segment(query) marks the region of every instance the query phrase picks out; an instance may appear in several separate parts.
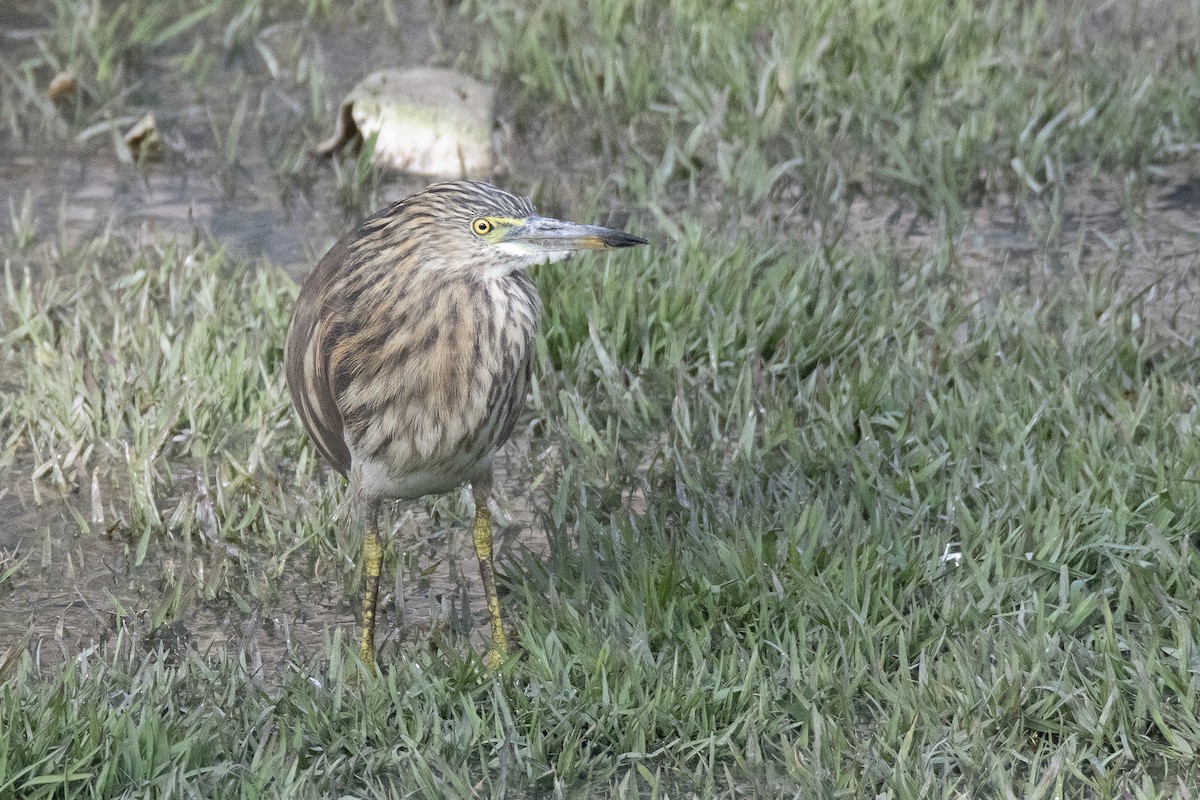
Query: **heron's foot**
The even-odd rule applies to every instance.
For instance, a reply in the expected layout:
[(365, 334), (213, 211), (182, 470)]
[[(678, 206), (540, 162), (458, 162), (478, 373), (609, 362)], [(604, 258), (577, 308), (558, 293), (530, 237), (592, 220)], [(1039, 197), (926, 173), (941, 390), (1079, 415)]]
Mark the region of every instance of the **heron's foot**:
[(499, 612), (499, 604), (497, 599), (494, 615), (489, 597), (489, 614), (491, 618), (491, 636), (488, 651), (485, 657), (485, 665), (490, 672), (499, 668), (504, 662), (510, 651), (508, 640), (504, 628), (504, 622)]
[(493, 672), (499, 669), (504, 663), (506, 656), (506, 651), (497, 650), (492, 646), (485, 655), (484, 662), (488, 672)]

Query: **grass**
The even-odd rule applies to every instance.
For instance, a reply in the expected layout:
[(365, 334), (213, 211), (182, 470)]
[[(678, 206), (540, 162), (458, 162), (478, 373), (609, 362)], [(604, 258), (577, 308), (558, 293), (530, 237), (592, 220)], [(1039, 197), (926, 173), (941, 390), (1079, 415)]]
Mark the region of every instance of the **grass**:
[[(809, 251), (794, 245), (755, 255), (742, 241), (702, 245), (698, 229), (689, 245), (645, 256), (664, 277), (625, 312), (648, 324), (688, 281), (708, 285), (703, 315), (670, 314), (674, 326), (632, 335), (618, 314), (627, 265), (540, 274), (557, 296), (544, 343), (548, 363), (535, 396), (539, 441), (562, 449), (561, 465), (543, 474), (552, 562), (526, 560), (508, 569), (527, 659), (487, 682), (468, 646), (398, 658), (380, 685), (353, 679), (343, 646), (293, 666), (276, 692), (255, 688), (237, 658), (193, 655), (174, 668), (123, 642), (49, 673), (22, 655), (0, 693), (6, 790), (60, 797), (74, 784), (102, 795), (228, 785), (280, 796), (322, 796), (343, 785), (364, 796), (386, 796), (390, 786), (436, 796), (484, 782), (485, 792), (551, 793), (557, 785), (717, 793), (747, 781), (760, 794), (964, 791), (1038, 796), (1046, 775), (1101, 796), (1187, 781), (1197, 729), (1193, 637), (1198, 570), (1194, 442), (1196, 362), (1185, 354), (1151, 357), (1131, 332), (1130, 312), (1096, 293), (1071, 327), (1054, 330), (1053, 313), (1008, 308), (986, 316), (957, 302), (942, 254), (915, 266), (883, 250)], [(137, 559), (143, 541), (166, 536), (178, 548), (203, 537), (197, 501), (172, 480), (187, 466), (211, 485), (214, 523), (253, 565), (204, 590), (214, 604), (246, 589), (254, 571), (277, 576), (307, 562), (302, 551), (339, 548), (309, 527), (328, 524), (339, 498), (325, 491), (317, 520), (296, 521), (297, 498), (272, 486), (304, 488), (312, 459), (289, 415), (276, 363), (292, 287), (278, 272), (232, 262), (208, 248), (130, 250), (93, 242), (81, 274), (10, 281), (5, 345), (27, 370), (5, 402), (11, 445), (28, 442), (43, 460), (38, 481), (69, 496), (81, 476), (98, 475), (104, 511)], [(569, 334), (592, 315), (587, 347)], [(129, 266), (122, 278), (106, 278), (110, 258)], [(769, 276), (777, 304), (754, 299)], [(56, 732), (79, 731), (65, 750)]]
[[(23, 582), (69, 558), (113, 554), (116, 589), (96, 603), (107, 635), (58, 659), (25, 640), (0, 642), (0, 797), (754, 796), (759, 797), (1189, 797), (1197, 780), (1200, 489), (1196, 432), (1200, 363), (1187, 348), (1164, 349), (1149, 336), (1142, 298), (1117, 294), (1107, 282), (1121, 255), (1098, 268), (1074, 248), (1063, 267), (1073, 283), (980, 303), (952, 236), (920, 248), (840, 232), (848, 201), (861, 192), (900, 195), (951, 221), (975, 203), (1067, 192), (1081, 174), (1130, 172), (1136, 184), (1197, 143), (1193, 49), (1123, 46), (1119, 30), (1075, 27), (1042, 4), (883, 2), (732, 7), (608, 0), (589, 4), (468, 3), (436, 14), (472, 47), (464, 62), (511, 78), (521, 177), (547, 209), (590, 220), (621, 213), (652, 248), (537, 270), (546, 308), (528, 424), (533, 526), (546, 534), (548, 555), (511, 551), (501, 566), (522, 655), (489, 678), (471, 641), (450, 624), (388, 644), (382, 679), (366, 679), (337, 626), (320, 643), (291, 643), (277, 671), (265, 672), (248, 638), (174, 649), (153, 631), (210, 614), (239, 629), (320, 596), (346, 616), (357, 587), (355, 537), (340, 524), (341, 481), (324, 470), (291, 413), (279, 364), (295, 284), (275, 267), (226, 253), (213, 241), (155, 242), (114, 226), (82, 242), (36, 218), (29, 199), (11, 198), (0, 322), (0, 473), (70, 532), (41, 556), (0, 551), (0, 599), (24, 599)], [(185, 39), (256, 49), (276, 20), (254, 4), (216, 3), (117, 52), (126, 82), (147, 64), (174, 64), (181, 85), (213, 69)], [(247, 78), (211, 121), (213, 177), (236, 179), (254, 80)], [(300, 96), (301, 113), (337, 104), (311, 53), (279, 47), (277, 81)], [(45, 109), (17, 102), (35, 82), (16, 69), (0, 81), (0, 110), (11, 130), (43, 130)], [(315, 190), (357, 208), (377, 192), (380, 178), (360, 157)], [(296, 130), (264, 138), (281, 192), (300, 191)], [(345, 21), (325, 4), (274, 9), (303, 16), (308, 36)], [(463, 526), (464, 510), (452, 500), (432, 504), (433, 537)], [(62, 114), (57, 137), (92, 123)], [(58, 21), (54, 41), (80, 29)]]
[(621, 163), (624, 180), (642, 180), (659, 195), (705, 186), (723, 204), (733, 196), (752, 203), (788, 187), (800, 187), (801, 203), (817, 207), (864, 188), (903, 193), (931, 211), (960, 215), (964, 204), (1001, 191), (1041, 194), (1069, 188), (1073, 175), (1139, 170), (1196, 140), (1196, 88), (1188, 46), (1164, 54), (1151, 46), (1133, 47), (1109, 25), (1089, 25), (1087, 5), (921, 0), (867, 0), (850, 4), (775, 2), (722, 4), (666, 3), (632, 0), (585, 4), (508, 2), (466, 3), (475, 20), (491, 30), (478, 57), (484, 73), (497, 69), (515, 74), (530, 89), (516, 119), (552, 117), (556, 151), (573, 155), (578, 137), (561, 119), (587, 117), (606, 164)]

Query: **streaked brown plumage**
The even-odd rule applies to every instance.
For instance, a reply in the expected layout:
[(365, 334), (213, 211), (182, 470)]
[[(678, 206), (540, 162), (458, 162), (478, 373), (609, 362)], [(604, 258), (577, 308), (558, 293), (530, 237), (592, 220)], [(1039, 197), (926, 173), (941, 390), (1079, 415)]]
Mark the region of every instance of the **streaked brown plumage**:
[(434, 185), (382, 210), (332, 247), (305, 282), (292, 315), (285, 352), (287, 382), (301, 419), (322, 454), (350, 481), (353, 506), (366, 524), (362, 659), (373, 669), (373, 634), (380, 554), (376, 518), (381, 501), (411, 499), (472, 483), (476, 501), (474, 539), (493, 629), (488, 665), (498, 664), (507, 646), (494, 580), (488, 499), (493, 455), (509, 436), (524, 405), (541, 302), (524, 268), (536, 263), (559, 260), (574, 251), (638, 245), (645, 241), (619, 231), (537, 217), (531, 203), (484, 183), (454, 182)]

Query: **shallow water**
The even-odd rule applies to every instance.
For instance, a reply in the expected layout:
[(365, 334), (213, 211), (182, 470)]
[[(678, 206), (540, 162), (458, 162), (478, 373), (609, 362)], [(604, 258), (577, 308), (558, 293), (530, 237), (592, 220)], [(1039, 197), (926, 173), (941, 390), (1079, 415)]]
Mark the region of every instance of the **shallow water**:
[[(429, 181), (402, 175), (384, 176), (374, 204), (367, 198), (352, 209), (339, 201), (336, 176), (328, 160), (293, 157), (332, 131), (334, 113), (342, 95), (368, 72), (381, 67), (428, 63), (445, 56), (421, 3), (395, 6), (396, 27), (354, 18), (284, 23), (268, 26), (249, 44), (216, 58), (201, 92), (174, 69), (183, 50), (153, 55), (125, 103), (112, 114), (91, 109), (92, 116), (57, 141), (40, 141), (36, 135), (17, 142), (10, 129), (0, 128), (0, 211), (18, 214), (27, 203), (41, 237), (62, 231), (71, 237), (90, 238), (109, 225), (144, 231), (146, 236), (209, 236), (236, 256), (267, 259), (300, 277), (329, 246), (372, 206), (401, 197)], [(36, 38), (51, 36), (51, 22), (36, 3), (19, 3), (0, 9), (0, 37), (5, 61), (14, 67), (37, 57)], [(146, 112), (154, 112), (161, 140), (160, 157), (138, 165), (123, 162), (114, 141)], [(321, 74), (324, 107), (314, 120), (307, 88), (285, 70), (298, 50)], [(12, 214), (0, 212), (0, 237), (12, 233)], [(50, 73), (37, 71), (36, 89), (43, 90)], [(230, 155), (226, 142), (236, 135), (237, 145)], [(102, 129), (105, 117), (112, 118), (112, 131)]]

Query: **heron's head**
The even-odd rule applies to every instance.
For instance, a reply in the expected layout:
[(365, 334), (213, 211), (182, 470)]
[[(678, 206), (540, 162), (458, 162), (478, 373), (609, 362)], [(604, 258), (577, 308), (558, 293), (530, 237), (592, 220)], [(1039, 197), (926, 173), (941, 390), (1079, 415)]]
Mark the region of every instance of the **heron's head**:
[(458, 181), (435, 184), (399, 202), (376, 219), (379, 227), (390, 238), (399, 234), (400, 250), (410, 250), (405, 256), (418, 258), (423, 268), (463, 269), (493, 277), (500, 277), (535, 264), (557, 261), (579, 251), (620, 248), (646, 244), (645, 240), (618, 230), (539, 216), (528, 199), (513, 195), (487, 183)]

